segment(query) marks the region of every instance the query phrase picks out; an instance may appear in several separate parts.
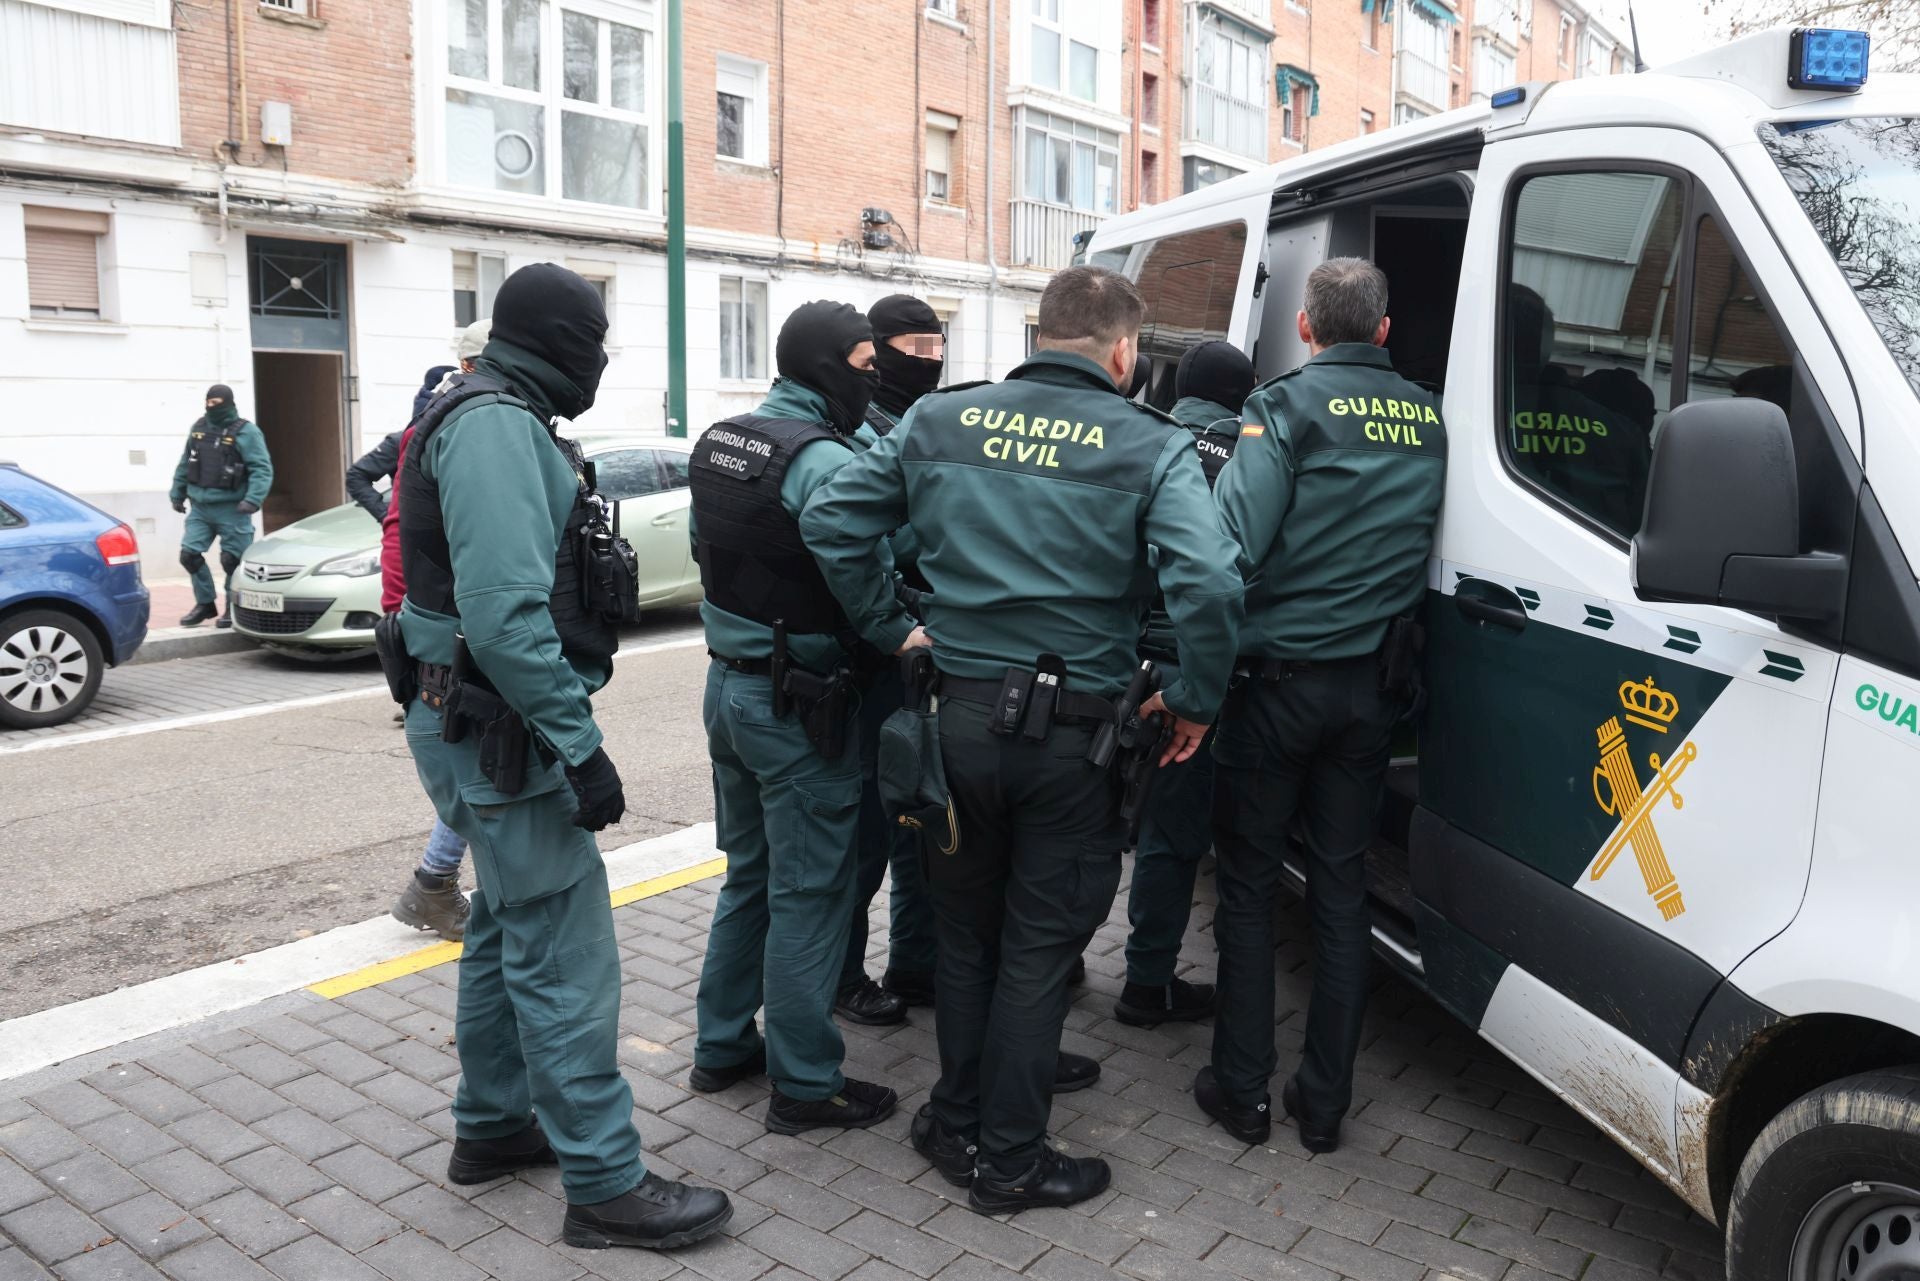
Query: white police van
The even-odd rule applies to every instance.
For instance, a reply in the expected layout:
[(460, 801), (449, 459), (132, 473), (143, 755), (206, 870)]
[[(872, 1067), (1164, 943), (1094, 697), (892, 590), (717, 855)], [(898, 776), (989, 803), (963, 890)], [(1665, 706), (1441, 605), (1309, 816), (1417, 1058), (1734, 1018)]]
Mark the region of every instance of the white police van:
[(1442, 393), (1451, 446), (1445, 510), (1429, 577), (1427, 707), (1416, 760), (1398, 767), (1371, 873), (1379, 950), (1726, 1229), (1736, 1281), (1920, 1277), (1920, 584), (1920, 77), (1866, 76), (1868, 41), (1861, 33), (1777, 30), (1651, 73), (1517, 87), (1470, 108), (1317, 152), (1100, 225), (1079, 252), (1136, 278), (1148, 304), (1149, 398), (1166, 407), (1179, 352), (1207, 337), (1236, 341), (1266, 378), (1305, 359), (1292, 322), (1307, 271), (1330, 255), (1365, 254), (1389, 273), (1394, 365)]

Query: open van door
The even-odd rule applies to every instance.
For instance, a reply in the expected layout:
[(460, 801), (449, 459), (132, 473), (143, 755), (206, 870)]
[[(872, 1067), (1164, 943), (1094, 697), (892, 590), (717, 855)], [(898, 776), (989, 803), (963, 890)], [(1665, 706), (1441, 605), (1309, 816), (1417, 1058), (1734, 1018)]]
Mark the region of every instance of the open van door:
[(1482, 157), (1448, 378), (1449, 486), (1429, 598), (1429, 692), (1410, 854), (1425, 972), (1437, 996), (1711, 1213), (1704, 1166), (1704, 1107), (1713, 1090), (1715, 1020), (1737, 1025), (1743, 1006), (1724, 977), (1795, 918), (1806, 887), (1837, 651), (1819, 625), (1726, 607), (1647, 603), (1636, 592), (1630, 545), (1642, 522), (1654, 434), (1677, 406), (1737, 396), (1773, 400), (1793, 424), (1807, 543), (1846, 551), (1857, 501), (1859, 416), (1839, 352), (1726, 159), (1699, 136), (1675, 129), (1611, 128), (1548, 133), (1489, 144)]

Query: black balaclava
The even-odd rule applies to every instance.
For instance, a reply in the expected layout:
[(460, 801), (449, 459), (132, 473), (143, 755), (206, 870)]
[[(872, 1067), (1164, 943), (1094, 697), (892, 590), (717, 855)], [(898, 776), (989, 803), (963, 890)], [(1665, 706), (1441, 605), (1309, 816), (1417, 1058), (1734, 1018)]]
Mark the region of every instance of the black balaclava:
[(874, 371), (855, 370), (846, 360), (856, 346), (873, 338), (867, 318), (849, 304), (820, 300), (800, 305), (784, 322), (776, 342), (776, 364), (779, 374), (817, 392), (827, 400), (829, 422), (843, 435), (850, 434), (862, 423), (881, 379)]
[(571, 383), (571, 388), (541, 388), (552, 396), (554, 411), (563, 418), (574, 419), (591, 407), (608, 360), (604, 342), (609, 325), (603, 301), (593, 287), (579, 274), (550, 262), (528, 265), (509, 275), (495, 296), (490, 339), (504, 342), (545, 360)]
[(436, 365), (428, 369), (414, 399), (410, 422), (418, 418), (433, 398), (435, 391), (443, 379), (450, 373), (455, 371), (456, 366)]
[(1197, 397), (1217, 404), (1235, 413), (1241, 411), (1256, 382), (1255, 371), (1248, 357), (1230, 342), (1216, 340), (1199, 344), (1185, 352), (1177, 366), (1175, 388), (1177, 398)]
[(875, 363), (880, 382), (873, 399), (880, 407), (897, 420), (920, 397), (938, 388), (945, 360), (931, 360), (894, 349), (886, 340), (899, 335), (941, 335), (943, 331), (937, 315), (927, 303), (907, 295), (895, 294), (879, 300), (867, 312), (875, 348)]
[(204, 415), (210, 424), (217, 427), (231, 426), (238, 418), (233, 392), (229, 386), (222, 384), (216, 384), (208, 388), (205, 398), (206, 401), (219, 403), (208, 405)]

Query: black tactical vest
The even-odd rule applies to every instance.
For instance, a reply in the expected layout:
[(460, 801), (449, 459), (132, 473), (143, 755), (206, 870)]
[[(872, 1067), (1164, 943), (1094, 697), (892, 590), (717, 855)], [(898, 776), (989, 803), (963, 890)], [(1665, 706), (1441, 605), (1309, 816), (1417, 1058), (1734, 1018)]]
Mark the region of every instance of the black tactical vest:
[[(480, 373), (456, 374), (450, 386), (432, 401), (415, 422), (397, 483), (400, 496), (400, 545), (407, 595), (424, 609), (458, 618), (454, 581), (437, 480), (425, 474), (423, 464), (432, 436), (462, 411), (485, 404), (506, 404), (533, 415), (528, 402), (508, 383)], [(565, 656), (600, 661), (610, 660), (618, 646), (617, 626), (601, 610), (588, 607), (586, 576), (581, 554), (581, 532), (597, 515), (577, 447), (554, 434), (553, 438), (581, 480), (556, 551), (554, 580), (548, 607)]]
[(792, 633), (847, 633), (850, 624), (780, 498), (784, 476), (800, 449), (818, 440), (844, 441), (823, 423), (744, 415), (715, 424), (698, 440), (691, 463), (690, 476), (699, 565), (706, 599), (724, 611), (769, 626), (781, 620)]
[(214, 427), (204, 416), (191, 427), (188, 449), (187, 482), (193, 486), (218, 490), (243, 490), (248, 478), (248, 468), (237, 445), (238, 435), (249, 423), (241, 418), (227, 428)]
[[(1190, 428), (1194, 436), (1198, 455), (1210, 488), (1215, 485), (1220, 473), (1232, 456), (1239, 439), (1238, 431), (1240, 424), (1236, 417), (1203, 427)], [(1218, 428), (1229, 425), (1232, 431), (1223, 431)]]

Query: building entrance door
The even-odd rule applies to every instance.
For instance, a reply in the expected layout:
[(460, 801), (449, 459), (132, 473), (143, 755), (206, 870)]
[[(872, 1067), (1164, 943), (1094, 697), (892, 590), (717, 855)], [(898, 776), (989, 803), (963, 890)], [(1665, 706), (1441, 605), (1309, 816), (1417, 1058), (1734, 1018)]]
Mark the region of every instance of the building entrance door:
[(347, 257), (345, 245), (250, 236), (248, 240), (249, 294), (255, 394), (255, 414), (274, 461), (275, 478), (261, 518), (268, 532), (344, 502), (344, 474), (349, 458), (348, 388), (350, 375), (347, 305)]

